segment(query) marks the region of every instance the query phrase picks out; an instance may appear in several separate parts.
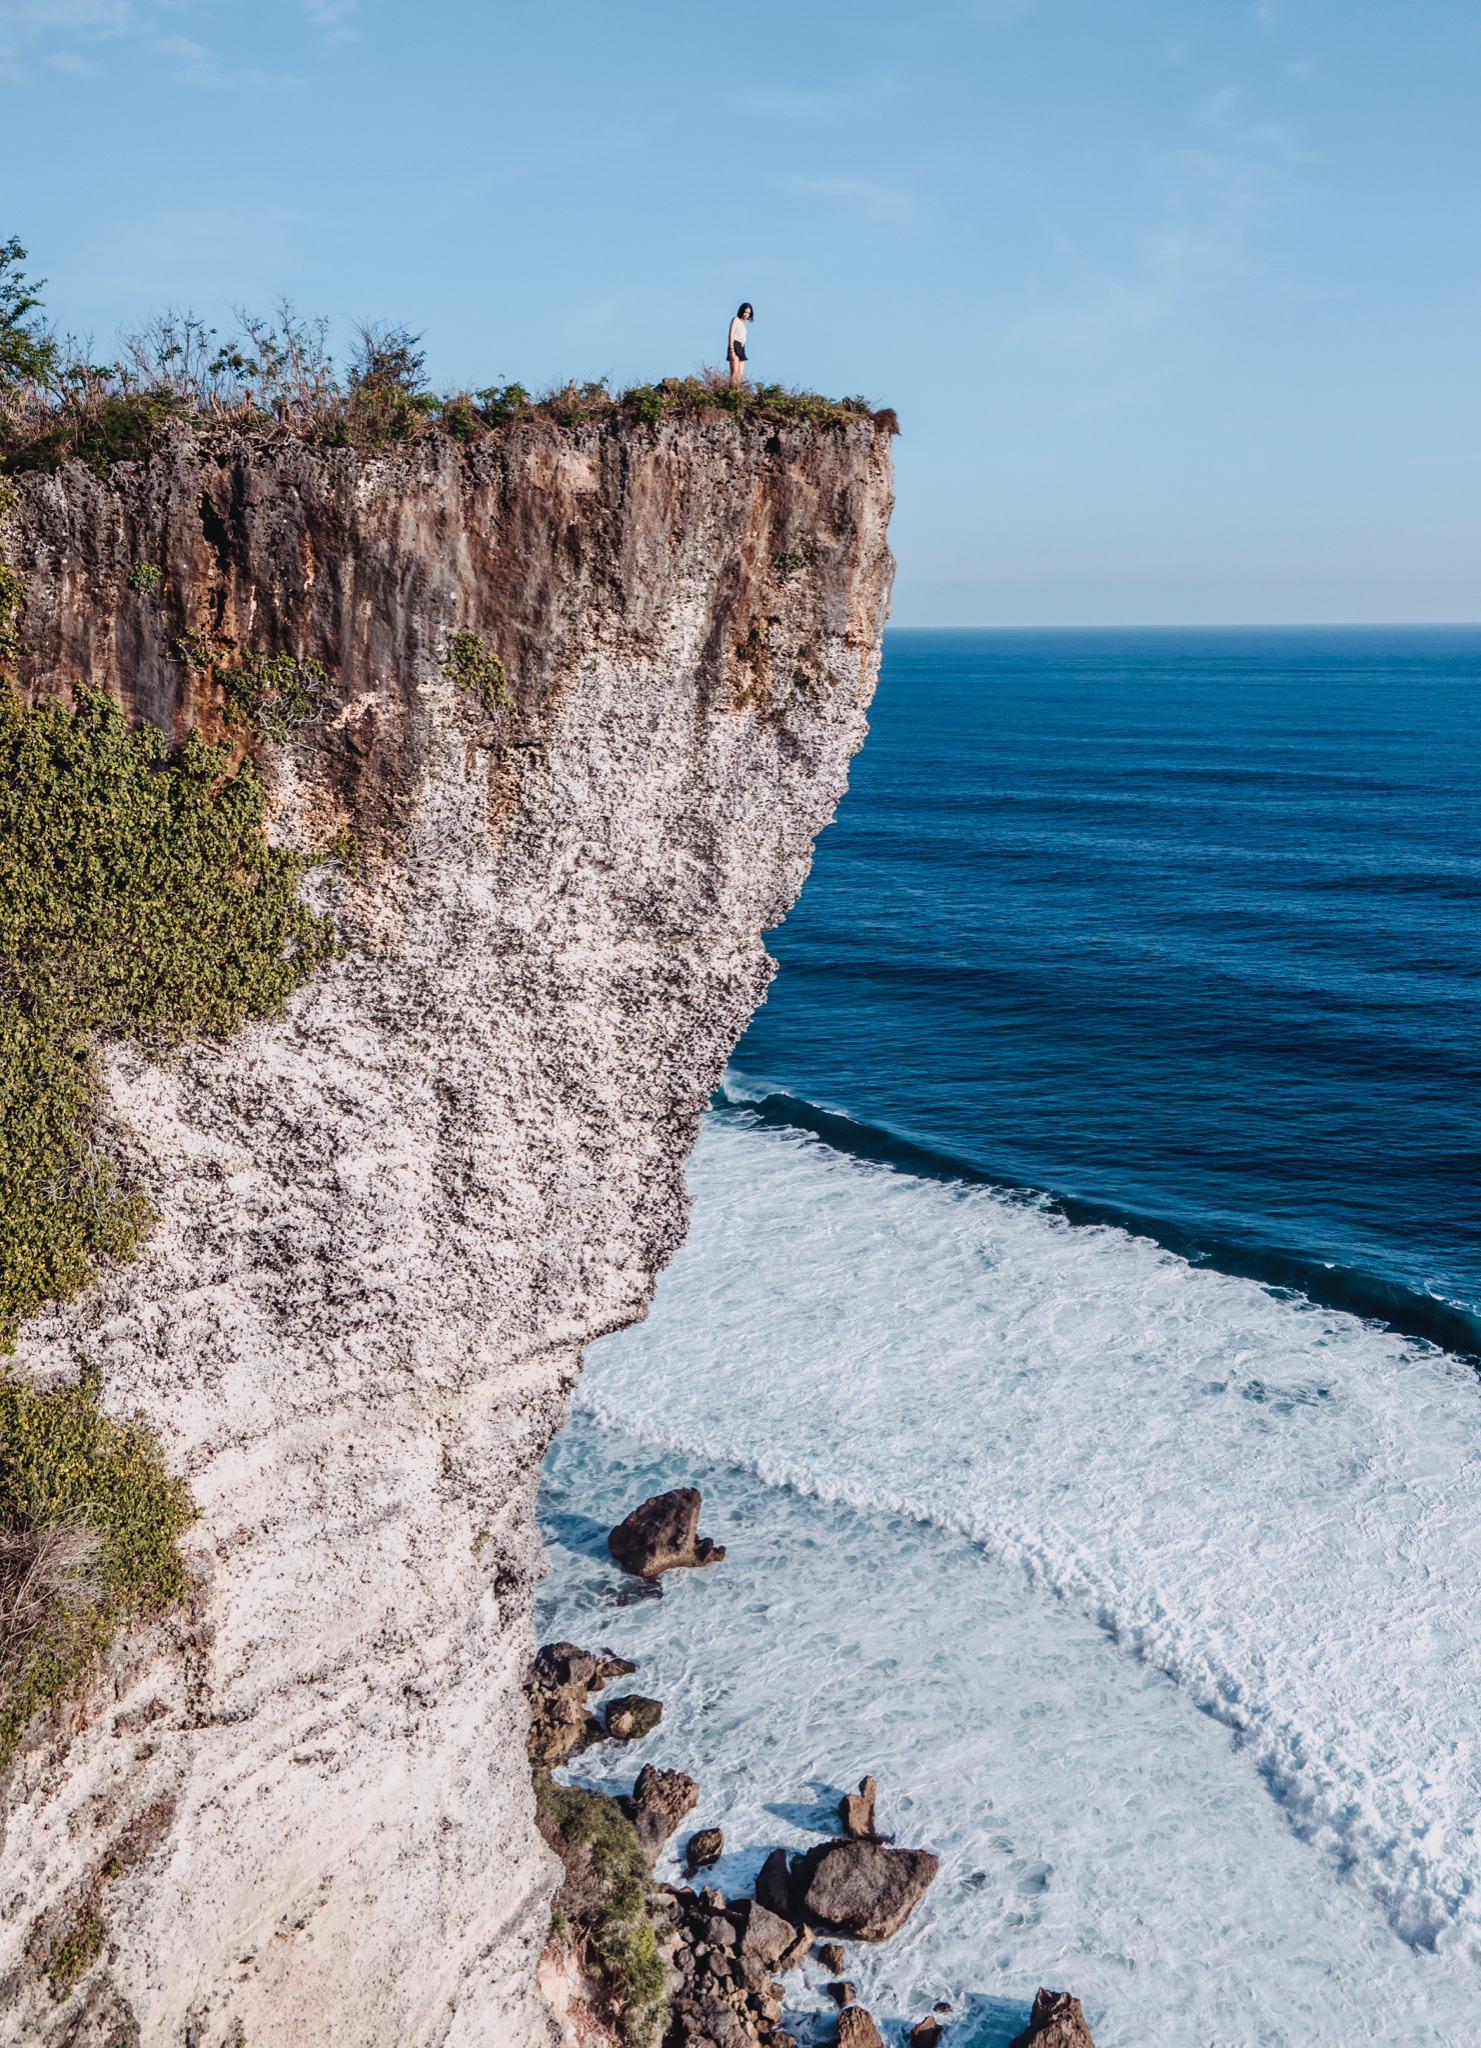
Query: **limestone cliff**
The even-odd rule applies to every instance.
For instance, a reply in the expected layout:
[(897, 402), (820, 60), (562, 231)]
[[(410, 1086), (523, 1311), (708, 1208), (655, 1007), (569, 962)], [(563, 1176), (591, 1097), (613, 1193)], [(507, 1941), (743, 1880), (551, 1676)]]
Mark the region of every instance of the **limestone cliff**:
[[(198, 1585), (191, 1609), (122, 1641), (85, 1701), (31, 1735), (0, 1791), (0, 2037), (59, 2047), (513, 2048), (551, 2035), (535, 1976), (556, 1870), (534, 1831), (520, 1696), (540, 1554), (532, 1517), (539, 1465), (591, 1339), (640, 1317), (686, 1226), (682, 1170), (704, 1103), (769, 976), (761, 936), (792, 904), (864, 733), (889, 588), (890, 442), (868, 419), (817, 429), (710, 416), (648, 425), (615, 415), (570, 430), (531, 421), (466, 450), (435, 434), (387, 455), (200, 444), (182, 432), (149, 464), (21, 478), (0, 541), (26, 586), (24, 690), (33, 700), (87, 677), (174, 735), (223, 732), (221, 687), (178, 644), (289, 652), (325, 665), (330, 701), (291, 742), (258, 742), (278, 838), (310, 848), (352, 829), (364, 869), (318, 868), (314, 886), (340, 919), (347, 951), (293, 998), (287, 1018), (152, 1065), (124, 1049), (109, 1053), (109, 1096), (159, 1220), (140, 1260), (22, 1330), (15, 1369), (48, 1386), (95, 1360), (109, 1410), (148, 1416), (203, 1512), (183, 1541)], [(39, 1960), (84, 1911), (101, 1913), (107, 1947), (65, 2000), (54, 2000)], [(443, 673), (451, 634), (476, 632), (504, 663), (513, 707), (489, 708)]]

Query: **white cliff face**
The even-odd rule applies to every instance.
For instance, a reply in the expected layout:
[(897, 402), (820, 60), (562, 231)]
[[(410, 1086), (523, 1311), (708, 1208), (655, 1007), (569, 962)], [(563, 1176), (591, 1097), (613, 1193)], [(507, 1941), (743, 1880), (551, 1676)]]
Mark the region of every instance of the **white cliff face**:
[[(220, 714), (160, 651), (211, 606), (242, 647), (289, 645), (327, 660), (337, 699), (311, 743), (269, 753), (278, 835), (311, 844), (348, 820), (374, 854), (363, 883), (323, 869), (314, 884), (339, 911), (349, 948), (272, 1022), (152, 1067), (127, 1047), (110, 1053), (111, 1097), (160, 1220), (141, 1259), (22, 1333), (15, 1368), (47, 1385), (96, 1360), (109, 1409), (147, 1415), (202, 1511), (183, 1543), (199, 1581), (192, 1609), (125, 1638), (85, 1700), (32, 1733), (0, 1791), (0, 2037), (61, 2048), (488, 2048), (547, 2042), (554, 2025), (535, 1984), (557, 1870), (534, 1830), (520, 1683), (531, 1652), (537, 1471), (590, 1339), (640, 1317), (685, 1225), (682, 1170), (704, 1103), (768, 979), (762, 935), (794, 899), (864, 732), (888, 590), (889, 442), (870, 425), (806, 434), (711, 419), (687, 426), (523, 430), (467, 457), (445, 444), (384, 461), (242, 451), (215, 465), (191, 445), (105, 489), (80, 473), (26, 481), (21, 503), (33, 695), (86, 672), (175, 729)], [(519, 711), (488, 718), (439, 673), (438, 639), (453, 624), (484, 632), (509, 660)], [(94, 1906), (109, 1931), (105, 1954), (60, 2005), (39, 1969), (49, 1945)], [(144, 546), (166, 545), (174, 582), (163, 617), (140, 625), (121, 586)], [(199, 542), (189, 521), (216, 492), (228, 538)], [(808, 554), (809, 567), (783, 580), (774, 563), (786, 549)]]

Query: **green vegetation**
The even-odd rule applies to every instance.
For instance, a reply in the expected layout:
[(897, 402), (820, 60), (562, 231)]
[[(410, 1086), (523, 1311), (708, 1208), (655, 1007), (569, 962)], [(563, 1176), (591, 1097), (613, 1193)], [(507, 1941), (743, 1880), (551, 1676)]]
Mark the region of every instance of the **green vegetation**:
[(96, 1907), (84, 1911), (65, 1936), (51, 1944), (43, 1969), (50, 1983), (52, 1997), (58, 2001), (64, 2000), (75, 1984), (101, 1953), (107, 1941), (107, 1929)]
[(809, 559), (805, 553), (794, 551), (787, 551), (778, 556), (775, 565), (778, 578), (784, 585), (793, 577), (805, 571), (809, 566)]
[(247, 435), (263, 443), (291, 437), (321, 448), (386, 449), (438, 432), (465, 446), (520, 422), (547, 421), (566, 431), (617, 417), (648, 425), (714, 410), (774, 426), (841, 427), (871, 412), (865, 398), (833, 400), (773, 384), (732, 386), (717, 374), (666, 379), (614, 396), (603, 381), (566, 384), (537, 397), (518, 381), (438, 395), (428, 387), (419, 336), (404, 328), (363, 328), (349, 367), (342, 376), (326, 346), (327, 322), (304, 320), (284, 301), (269, 320), (241, 315), (240, 331), (222, 343), (214, 330), (190, 315), (168, 314), (126, 339), (120, 359), (100, 365), (42, 324), (39, 283), (22, 275), (26, 251), (15, 238), (0, 246), (0, 472), (51, 471), (79, 459), (104, 478), (114, 462), (144, 459), (163, 444), (172, 421), (207, 437)]
[(283, 741), (318, 718), (329, 682), (322, 664), (282, 653), (248, 655), (236, 666), (215, 669), (225, 691), (228, 722), (249, 724), (270, 738)]
[(538, 1827), (560, 1858), (567, 1872), (551, 1918), (552, 1939), (581, 1946), (584, 1968), (597, 1977), (630, 2042), (641, 2045), (657, 2038), (665, 2025), (667, 1976), (648, 1909), (651, 1880), (636, 1832), (616, 1801), (602, 1794), (556, 1784), (543, 1767), (534, 1772)]
[(332, 925), (298, 901), (304, 857), (266, 843), (263, 790), (250, 762), (230, 772), (226, 752), (193, 735), (174, 752), (151, 725), (130, 732), (119, 709), (102, 693), (80, 687), (74, 710), (51, 704), (29, 710), (0, 682), (0, 1350), (11, 1349), (17, 1324), (48, 1299), (67, 1299), (87, 1283), (101, 1257), (129, 1258), (149, 1226), (148, 1209), (96, 1143), (101, 1086), (94, 1038), (129, 1035), (161, 1050), (195, 1035), (227, 1036), (248, 1017), (269, 1016), (336, 950)]
[(500, 657), (488, 647), (480, 635), (470, 632), (459, 632), (450, 637), (442, 673), (478, 699), (485, 711), (490, 713), (513, 708), (514, 700), (509, 690), (506, 670)]
[[(78, 1687), (120, 1626), (130, 1619), (160, 1611), (182, 1598), (187, 1582), (175, 1539), (196, 1514), (184, 1483), (168, 1475), (155, 1436), (140, 1423), (114, 1420), (100, 1411), (96, 1376), (86, 1368), (78, 1385), (40, 1392), (8, 1372), (0, 1375), (0, 1771), (7, 1767), (31, 1716)], [(46, 1965), (54, 1983), (71, 1981), (90, 1959), (84, 1921)]]
[(139, 594), (148, 595), (156, 594), (163, 580), (163, 572), (157, 565), (141, 562), (135, 564), (130, 573), (128, 584), (129, 589)]

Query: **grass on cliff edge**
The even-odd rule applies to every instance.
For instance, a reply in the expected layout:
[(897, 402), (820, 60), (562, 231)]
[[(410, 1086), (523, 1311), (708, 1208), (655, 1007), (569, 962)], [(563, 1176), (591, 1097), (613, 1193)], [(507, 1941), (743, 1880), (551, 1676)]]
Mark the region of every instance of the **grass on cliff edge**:
[(167, 1474), (156, 1439), (142, 1423), (111, 1419), (99, 1409), (97, 1377), (86, 1369), (78, 1385), (40, 1392), (8, 1372), (0, 1373), (0, 1773), (6, 1769), (32, 1715), (78, 1687), (121, 1624), (175, 1603), (185, 1590), (185, 1573), (175, 1539), (195, 1513), (184, 1483)]
[(874, 413), (864, 397), (835, 399), (774, 384), (732, 386), (718, 373), (662, 380), (615, 394), (604, 381), (574, 383), (535, 396), (519, 383), (439, 394), (428, 386), (419, 336), (403, 328), (363, 327), (352, 359), (342, 373), (327, 349), (327, 322), (303, 319), (284, 301), (270, 319), (240, 315), (238, 330), (226, 342), (189, 314), (167, 313), (123, 340), (120, 358), (100, 364), (43, 322), (40, 282), (24, 276), (25, 250), (13, 236), (0, 246), (0, 472), (55, 471), (67, 462), (84, 461), (104, 480), (116, 462), (143, 460), (163, 444), (175, 422), (209, 439), (245, 435), (262, 444), (291, 439), (321, 448), (381, 449), (438, 433), (469, 444), (518, 422), (544, 420), (568, 430), (599, 419), (652, 423), (717, 411), (777, 427), (840, 428), (872, 416), (879, 431), (896, 431), (893, 413)]
[(657, 1949), (655, 1929), (647, 1910), (652, 1881), (635, 1830), (615, 1800), (603, 1794), (557, 1784), (543, 1765), (533, 1772), (539, 1831), (561, 1859), (566, 1873), (552, 1913), (552, 1937), (579, 1948), (583, 1970), (597, 1981), (634, 2048), (658, 2039), (666, 2021), (667, 1971)]

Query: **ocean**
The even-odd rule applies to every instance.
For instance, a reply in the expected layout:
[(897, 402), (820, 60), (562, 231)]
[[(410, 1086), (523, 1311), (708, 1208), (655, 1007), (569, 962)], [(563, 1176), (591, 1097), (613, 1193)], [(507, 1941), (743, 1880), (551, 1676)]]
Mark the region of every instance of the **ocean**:
[[(571, 1775), (624, 1790), (643, 1760), (691, 1771), (703, 1788), (692, 1825), (723, 1824), (722, 1890), (746, 1890), (766, 1852), (829, 1834), (839, 1792), (874, 1774), (883, 1828), (942, 1855), (941, 1876), (901, 1936), (850, 1952), (848, 1971), (891, 2043), (939, 1999), (953, 2006), (948, 2048), (1006, 2048), (1041, 1982), (1081, 1996), (1099, 2048), (1473, 2042), (1481, 2032), (1481, 863), (1472, 790), (1481, 706), (1481, 630), (890, 633), (869, 741), (797, 908), (770, 940), (780, 971), (720, 1090), (690, 1169), (693, 1226), (645, 1324), (591, 1348), (572, 1417), (546, 1462), (541, 1633), (623, 1650), (666, 1715), (642, 1744), (588, 1751)], [(628, 1604), (604, 1532), (648, 1491), (697, 1483), (727, 1560)], [(830, 2038), (823, 1971), (791, 1977), (787, 2025), (801, 2040)]]

